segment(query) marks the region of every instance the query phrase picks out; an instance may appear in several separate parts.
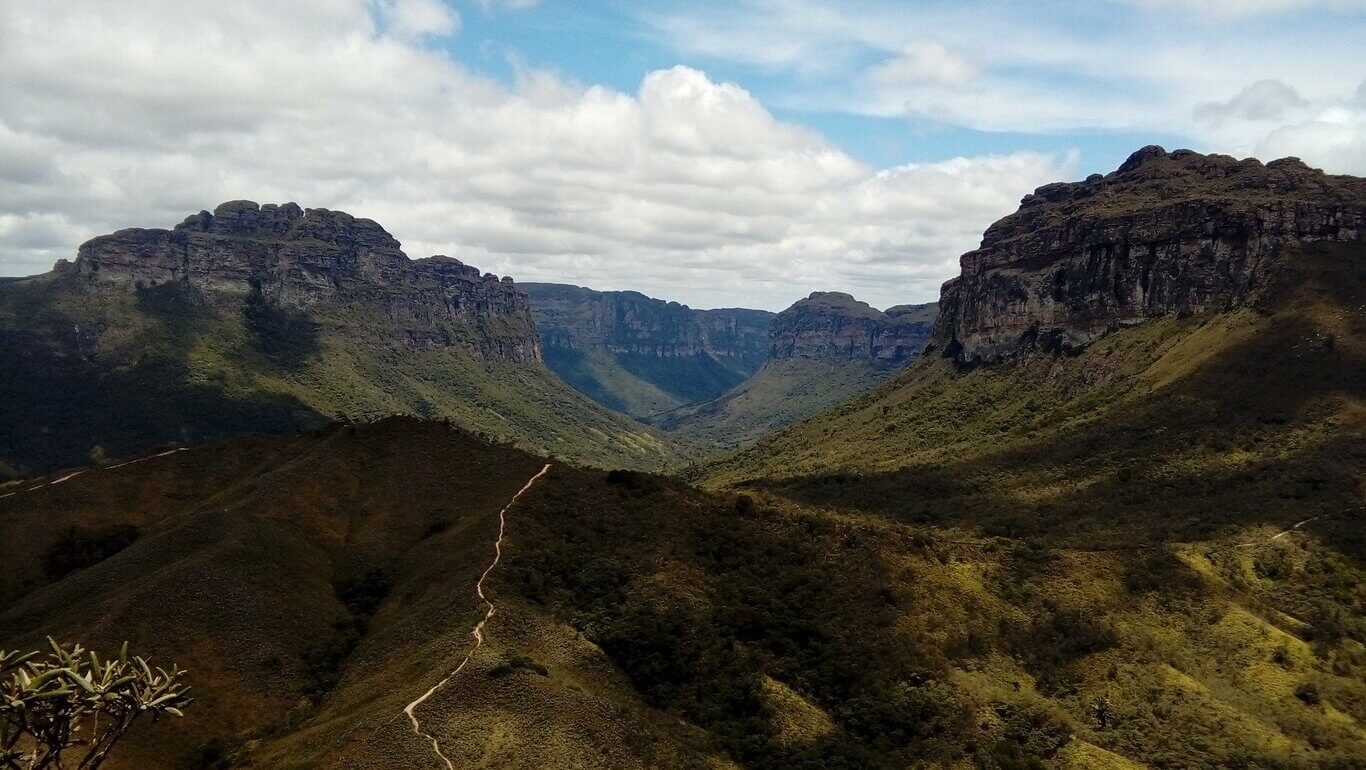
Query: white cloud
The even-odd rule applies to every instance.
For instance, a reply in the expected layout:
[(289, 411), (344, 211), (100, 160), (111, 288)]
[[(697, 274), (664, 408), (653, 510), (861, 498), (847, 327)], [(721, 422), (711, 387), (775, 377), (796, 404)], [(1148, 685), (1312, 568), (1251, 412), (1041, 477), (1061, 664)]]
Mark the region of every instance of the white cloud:
[[(1318, 154), (1325, 168), (1344, 173), (1366, 173), (1359, 146), (1329, 153), (1319, 130), (1292, 131), (1321, 106), (1337, 103), (1360, 83), (1365, 63), (1361, 41), (1366, 33), (1366, 0), (1220, 0), (1199, 4), (1167, 0), (1113, 0), (1096, 3), (985, 1), (971, 3), (805, 0), (701, 0), (641, 15), (665, 41), (685, 54), (756, 66), (786, 76), (765, 97), (786, 111), (842, 112), (882, 117), (903, 117), (935, 127), (1021, 133), (1100, 132), (1185, 137), (1193, 149), (1246, 155), (1273, 144), (1261, 141), (1279, 128), (1286, 144), (1300, 136), (1307, 143), (1289, 148), (1303, 156)], [(1338, 140), (1351, 142), (1352, 133), (1333, 128)]]
[(428, 36), (443, 36), (453, 34), (460, 29), (460, 18), (457, 12), (448, 6), (441, 0), (379, 0), (378, 8), (394, 35), (403, 38), (418, 38)]
[(1022, 193), (1075, 171), (1069, 159), (1022, 153), (881, 170), (866, 166), (810, 130), (777, 119), (747, 91), (684, 66), (648, 73), (636, 94), (576, 84), (549, 72), (525, 70), (513, 88), (473, 75), (418, 38), (454, 29), (454, 21), (399, 3), (242, 0), (227, 14), (218, 3), (198, 10), (172, 0), (117, 4), (94, 0), (60, 4), (24, 0), (0, 9), (0, 274), (41, 272), (93, 235), (128, 226), (170, 226), (188, 214), (236, 197), (341, 209), (378, 220), (400, 238), (411, 257), (440, 252), (521, 280), (562, 280), (604, 288), (630, 288), (699, 305), (753, 305), (780, 308), (816, 288), (846, 290), (879, 305), (934, 299), (940, 282), (956, 273), (956, 256), (975, 246), (985, 225), (1014, 209)]
[(1264, 79), (1251, 84), (1226, 101), (1220, 102), (1206, 102), (1197, 106), (1195, 112), (1197, 117), (1218, 125), (1237, 120), (1260, 121), (1284, 119), (1288, 113), (1305, 108), (1309, 103), (1292, 87), (1275, 79)]
[(944, 86), (963, 86), (974, 80), (980, 72), (980, 65), (961, 52), (952, 49), (940, 40), (927, 38), (909, 41), (896, 56), (871, 68), (868, 74), (875, 83), (886, 86), (902, 86), (926, 84)]

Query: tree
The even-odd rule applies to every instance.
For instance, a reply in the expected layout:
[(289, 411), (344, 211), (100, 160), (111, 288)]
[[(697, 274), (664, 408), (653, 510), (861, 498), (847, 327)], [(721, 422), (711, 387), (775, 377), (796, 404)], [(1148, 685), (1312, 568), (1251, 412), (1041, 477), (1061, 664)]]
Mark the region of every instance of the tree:
[(141, 657), (129, 657), (126, 642), (116, 659), (105, 660), (76, 644), (68, 648), (49, 638), (50, 653), (0, 652), (0, 767), (4, 770), (40, 770), (44, 768), (84, 770), (101, 767), (115, 745), (143, 715), (155, 721), (166, 715), (180, 717), (192, 700), (187, 694), (189, 688), (180, 681), (185, 673), (175, 666), (169, 671), (151, 666)]

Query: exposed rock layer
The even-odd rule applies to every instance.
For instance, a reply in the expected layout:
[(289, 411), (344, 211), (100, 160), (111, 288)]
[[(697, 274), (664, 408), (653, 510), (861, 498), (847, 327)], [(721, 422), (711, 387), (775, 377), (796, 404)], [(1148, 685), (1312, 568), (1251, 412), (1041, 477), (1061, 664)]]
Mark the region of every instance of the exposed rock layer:
[(815, 292), (778, 315), (773, 321), (769, 336), (771, 359), (805, 358), (810, 359), (842, 359), (865, 360), (888, 364), (904, 363), (918, 356), (930, 336), (937, 305), (898, 305), (884, 313), (842, 292)]
[(533, 315), (544, 347), (577, 350), (597, 349), (616, 354), (636, 354), (667, 358), (705, 355), (738, 363), (752, 371), (766, 358), (768, 328), (775, 314), (762, 310), (740, 309), (696, 310), (682, 304), (656, 299), (631, 291), (600, 291), (569, 285), (542, 283), (526, 283), (521, 286), (531, 299)]
[[(365, 336), (395, 347), (466, 347), (480, 358), (518, 362), (540, 360), (539, 347), (527, 297), (507, 278), (500, 279), (445, 256), (410, 261), (394, 238), (374, 221), (327, 209), (303, 209), (292, 203), (260, 206), (250, 201), (234, 201), (188, 218), (173, 229), (128, 229), (95, 238), (81, 246), (75, 264), (59, 263), (59, 270), (97, 287), (134, 286), (143, 290), (171, 284), (192, 288), (206, 301), (223, 304), (264, 301), (273, 306), (310, 315), (355, 305), (382, 313), (383, 323), (373, 324), (370, 312), (343, 333)], [(330, 313), (328, 322), (346, 324), (345, 313)]]
[(1022, 200), (1019, 210), (988, 228), (979, 249), (961, 256), (961, 275), (944, 285), (934, 337), (945, 353), (965, 365), (991, 362), (1032, 348), (1075, 353), (1109, 330), (1167, 314), (1188, 314), (1245, 303), (1265, 285), (1287, 243), (1357, 240), (1366, 228), (1366, 179), (1326, 175), (1291, 157), (1269, 163), (1149, 146), (1135, 152), (1117, 171), (1080, 182), (1048, 184)]

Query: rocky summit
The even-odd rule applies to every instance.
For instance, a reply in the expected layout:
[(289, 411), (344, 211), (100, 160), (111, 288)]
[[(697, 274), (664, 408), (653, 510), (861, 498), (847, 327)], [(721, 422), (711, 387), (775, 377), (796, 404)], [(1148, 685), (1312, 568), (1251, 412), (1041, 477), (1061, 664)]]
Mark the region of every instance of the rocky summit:
[(481, 359), (523, 362), (540, 360), (540, 350), (527, 298), (508, 277), (500, 279), (445, 255), (410, 261), (396, 240), (377, 222), (322, 208), (305, 209), (293, 203), (259, 205), (250, 201), (233, 201), (189, 217), (172, 230), (133, 228), (98, 237), (82, 245), (74, 263), (58, 262), (58, 270), (96, 287), (132, 286), (146, 290), (169, 286), (193, 289), (198, 297), (216, 304), (239, 304), (247, 300), (285, 311), (321, 310), (358, 304), (382, 309), (386, 324), (356, 324), (347, 332), (367, 337), (378, 335), (391, 347), (413, 348), (463, 346)]
[(1366, 182), (1360, 178), (1327, 175), (1292, 157), (1267, 163), (1151, 146), (1136, 151), (1117, 171), (1078, 182), (1049, 184), (1024, 197), (1018, 211), (993, 224), (985, 233), (980, 248), (961, 256), (961, 274), (943, 287), (935, 337), (945, 354), (966, 365), (990, 362), (1033, 348), (1075, 353), (1109, 331), (1155, 317), (1224, 309), (1248, 303), (1265, 286), (1288, 245), (1324, 241), (1355, 241), (1366, 231)]
[(809, 297), (794, 304), (774, 318), (769, 337), (771, 358), (840, 359), (866, 360), (886, 364), (902, 364), (918, 356), (929, 337), (937, 308), (936, 304), (896, 306), (884, 313), (847, 294), (838, 292), (813, 292)]

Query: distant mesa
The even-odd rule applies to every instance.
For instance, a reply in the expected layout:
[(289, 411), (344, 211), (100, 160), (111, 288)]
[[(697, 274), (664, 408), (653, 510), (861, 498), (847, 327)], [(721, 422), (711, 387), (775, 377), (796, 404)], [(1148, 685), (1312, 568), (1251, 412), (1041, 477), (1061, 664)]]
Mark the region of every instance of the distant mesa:
[(1083, 182), (1049, 184), (1024, 197), (1018, 210), (987, 229), (979, 248), (961, 256), (961, 274), (943, 286), (935, 338), (939, 350), (965, 365), (988, 363), (1034, 348), (1074, 354), (1111, 330), (1168, 314), (1189, 314), (1247, 304), (1266, 283), (1289, 244), (1357, 240), (1366, 228), (1366, 179), (1327, 175), (1292, 157), (1267, 163), (1149, 145), (1135, 152), (1114, 173), (1090, 176)]
[(896, 306), (887, 312), (880, 311), (846, 293), (836, 292), (813, 292), (809, 297), (794, 304), (775, 318), (770, 331), (770, 358), (775, 360), (793, 358), (866, 360), (886, 364), (903, 364), (918, 356), (929, 338), (937, 304)]
[(768, 334), (769, 360), (750, 378), (712, 401), (684, 406), (657, 418), (656, 424), (683, 437), (698, 439), (723, 447), (737, 447), (756, 440), (767, 433), (801, 421), (859, 395), (890, 379), (920, 355), (932, 333), (937, 304), (901, 305), (883, 312), (842, 292), (815, 292), (773, 317)]

